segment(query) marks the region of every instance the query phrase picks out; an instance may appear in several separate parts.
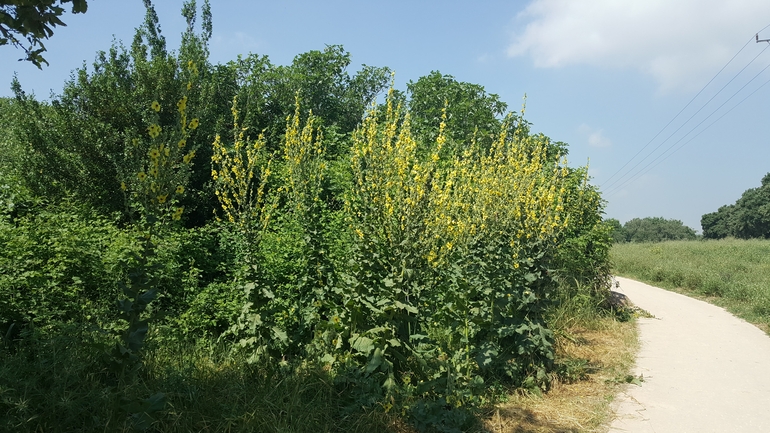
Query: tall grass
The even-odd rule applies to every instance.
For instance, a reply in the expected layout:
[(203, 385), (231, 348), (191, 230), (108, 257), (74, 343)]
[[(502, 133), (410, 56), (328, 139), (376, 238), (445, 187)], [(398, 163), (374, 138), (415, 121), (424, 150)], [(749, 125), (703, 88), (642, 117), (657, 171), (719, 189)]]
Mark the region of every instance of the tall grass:
[(770, 240), (750, 240), (724, 239), (716, 241), (674, 241), (659, 243), (626, 243), (613, 246), (611, 256), (616, 274), (641, 280), (664, 288), (677, 290), (689, 295), (693, 295), (725, 308), (734, 314), (756, 324), (765, 331), (770, 331)]
[[(386, 432), (411, 431), (393, 414), (389, 415), (378, 409), (364, 410), (342, 395), (351, 394), (343, 385), (335, 384), (328, 371), (313, 369), (299, 369), (292, 375), (281, 374), (232, 356), (228, 348), (203, 340), (187, 344), (177, 341), (165, 341), (160, 345), (157, 338), (151, 338), (143, 370), (138, 380), (123, 388), (120, 396), (109, 391), (109, 375), (99, 367), (99, 351), (86, 348), (72, 336), (41, 340), (30, 336), (7, 350), (0, 350), (0, 432), (36, 432), (40, 431), (77, 432), (107, 431), (114, 432), (148, 431), (161, 432), (347, 432), (381, 431)], [(139, 427), (132, 414), (120, 409), (123, 400), (146, 397), (161, 390), (165, 392), (167, 403), (163, 414), (156, 414), (150, 428)], [(73, 345), (81, 346), (73, 351)]]

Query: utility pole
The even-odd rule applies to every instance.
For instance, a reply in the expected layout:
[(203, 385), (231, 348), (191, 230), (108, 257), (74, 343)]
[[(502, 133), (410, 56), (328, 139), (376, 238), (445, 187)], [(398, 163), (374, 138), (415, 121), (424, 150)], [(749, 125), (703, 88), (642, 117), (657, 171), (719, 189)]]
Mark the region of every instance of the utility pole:
[(757, 43), (764, 42), (768, 42), (770, 45), (770, 39), (759, 39), (758, 34), (755, 35), (756, 41)]

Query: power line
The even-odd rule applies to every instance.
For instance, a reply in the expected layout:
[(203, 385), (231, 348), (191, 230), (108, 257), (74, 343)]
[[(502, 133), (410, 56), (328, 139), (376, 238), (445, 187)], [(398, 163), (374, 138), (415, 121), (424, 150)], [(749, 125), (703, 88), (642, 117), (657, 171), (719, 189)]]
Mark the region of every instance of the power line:
[[(736, 92), (708, 116), (675, 143), (667, 148), (664, 152), (633, 175), (634, 169), (640, 165), (654, 154), (662, 146), (688, 123), (714, 99), (770, 46), (766, 47), (736, 74), (717, 92), (678, 128), (643, 158), (635, 164), (618, 179), (611, 181), (632, 162), (665, 130), (690, 106), (693, 102), (735, 59), (753, 40), (759, 41), (758, 34), (751, 38), (738, 51), (696, 95), (643, 147), (611, 176), (602, 186), (606, 194), (611, 194), (637, 178), (642, 174), (647, 174), (644, 170), (657, 161), (660, 160), (655, 166), (662, 162), (661, 157), (667, 153), (674, 147), (712, 116), (750, 83), (760, 75), (758, 74)], [(746, 100), (748, 96), (727, 111), (729, 112)], [(770, 27), (769, 24), (759, 31), (761, 32)], [(684, 146), (684, 144), (671, 153), (671, 155)], [(704, 130), (713, 125), (716, 121), (707, 126)], [(724, 113), (717, 121), (728, 114)], [(753, 95), (759, 88), (752, 92), (749, 96)], [(620, 182), (630, 175), (626, 181)], [(689, 143), (692, 139), (685, 143)], [(701, 131), (696, 136), (700, 135)]]
[[(687, 141), (674, 149), (670, 154), (666, 155), (674, 146), (680, 142), (696, 128), (708, 119), (711, 115), (702, 121), (694, 128), (678, 141), (646, 166), (639, 171), (637, 176), (624, 182), (618, 186), (604, 193), (609, 197), (613, 195), (619, 191), (625, 185), (647, 173), (681, 149), (703, 133), (752, 96), (765, 86), (770, 83), (770, 79), (765, 82), (733, 106)], [(712, 114), (712, 115), (729, 101), (729, 99), (716, 110)], [(763, 71), (769, 68), (769, 64)]]
[[(749, 39), (746, 43), (717, 73), (673, 118), (644, 146), (630, 159), (614, 173), (604, 182), (608, 182), (616, 176), (643, 151), (675, 120), (682, 114), (686, 108), (690, 106), (695, 99), (704, 91), (745, 48), (751, 43), (752, 39)], [(769, 24), (765, 29), (770, 26)]]
[[(672, 133), (650, 152), (627, 171), (626, 171), (624, 175), (612, 182), (607, 183), (609, 180), (602, 186), (605, 188), (609, 188), (616, 184), (626, 177), (637, 167), (650, 157), (662, 146), (686, 125), (712, 101), (730, 84), (762, 54), (766, 50), (770, 47), (770, 45), (767, 46), (737, 73), (718, 91)], [(674, 121), (684, 109), (684, 108), (664, 127), (664, 129)], [(716, 76), (705, 86), (699, 91), (696, 97), (714, 80)], [(721, 72), (732, 60), (732, 59), (719, 71)], [(648, 146), (653, 141), (644, 146), (642, 150)], [(694, 99), (684, 107), (687, 108)], [(741, 51), (745, 48), (745, 44)], [(660, 135), (660, 131), (656, 136)], [(635, 155), (632, 160), (637, 156)], [(628, 166), (628, 163), (624, 164)]]

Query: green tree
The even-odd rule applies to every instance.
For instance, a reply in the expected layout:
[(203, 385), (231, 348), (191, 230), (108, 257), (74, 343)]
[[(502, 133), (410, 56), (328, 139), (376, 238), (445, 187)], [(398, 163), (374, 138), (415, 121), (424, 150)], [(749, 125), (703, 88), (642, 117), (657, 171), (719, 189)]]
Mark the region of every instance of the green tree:
[[(87, 9), (87, 0), (0, 0), (0, 46), (10, 44), (25, 51), (26, 57), (20, 60), (30, 61), (39, 68), (48, 63), (42, 55), (46, 50), (43, 40), (52, 37), (55, 26), (67, 26), (60, 18), (65, 12), (64, 6), (68, 3), (72, 4), (72, 13), (85, 13)], [(29, 46), (23, 43), (24, 38)]]
[(416, 136), (425, 143), (434, 142), (438, 135), (444, 108), (446, 107), (447, 116), (445, 134), (450, 145), (459, 146), (467, 146), (475, 135), (487, 149), (500, 130), (503, 116), (507, 109), (507, 104), (500, 100), (498, 94), (488, 94), (481, 85), (457, 81), (452, 75), (444, 75), (437, 71), (433, 71), (428, 75), (407, 83), (410, 111), (412, 115), (412, 128)]
[(758, 238), (770, 238), (770, 172), (762, 178), (760, 187), (747, 189), (734, 204), (720, 207), (716, 212), (704, 214), (701, 221), (704, 237), (711, 239), (718, 239), (730, 236), (743, 239)]
[(644, 218), (635, 218), (626, 222), (623, 228), (625, 232), (625, 240), (629, 242), (657, 242), (669, 240), (693, 240), (697, 237), (693, 229), (684, 225), (680, 220), (670, 219), (670, 220), (660, 217), (646, 217)]
[(736, 205), (726, 205), (720, 207), (716, 212), (704, 214), (701, 219), (701, 225), (703, 233), (703, 237), (707, 239), (719, 239), (734, 235), (733, 230), (731, 225), (733, 213)]
[[(200, 127), (190, 139), (189, 148), (197, 147), (201, 149), (194, 162), (195, 167), (184, 205), (197, 223), (211, 216), (211, 206), (201, 210), (196, 199), (205, 196), (204, 185), (209, 179), (209, 154), (205, 154), (216, 132), (214, 119), (229, 112), (229, 101), (212, 97), (211, 69), (207, 61), (207, 40), (211, 33), (211, 18), (208, 2), (204, 2), (201, 34), (194, 33), (196, 5), (194, 1), (185, 1), (182, 11), (188, 25), (178, 54), (167, 52), (165, 39), (161, 34), (156, 12), (150, 1), (145, 0), (146, 14), (144, 23), (138, 28), (130, 48), (115, 43), (107, 52), (98, 52), (91, 71), (84, 67), (75, 72), (58, 97), (50, 103), (40, 102), (23, 92), (18, 82), (14, 82), (16, 120), (11, 128), (11, 141), (28, 152), (19, 153), (15, 166), (23, 182), (35, 195), (56, 201), (70, 194), (104, 213), (122, 212), (128, 209), (120, 188), (119, 174), (125, 163), (126, 150), (131, 148), (132, 140), (145, 134), (150, 111), (148, 101), (157, 100), (163, 109), (159, 113), (161, 125), (176, 124), (176, 105), (188, 83), (195, 84), (189, 91), (188, 111), (200, 118)], [(201, 106), (206, 106), (206, 112), (196, 113)], [(191, 70), (197, 71), (196, 78), (191, 80)]]
[(234, 84), (238, 97), (238, 110), (243, 115), (242, 125), (255, 132), (264, 131), (269, 149), (275, 151), (281, 148), (286, 118), (294, 113), (296, 95), (305, 117), (310, 110), (322, 124), (327, 138), (327, 151), (332, 158), (339, 153), (341, 147), (330, 138), (328, 132), (350, 134), (360, 122), (369, 106), (386, 87), (390, 73), (388, 68), (363, 65), (360, 71), (352, 75), (348, 71), (351, 61), (350, 54), (341, 45), (328, 45), (322, 51), (314, 50), (296, 56), (290, 65), (273, 65), (266, 56), (253, 55), (228, 63), (228, 73), (236, 80)]
[(753, 238), (770, 238), (770, 172), (763, 177), (760, 187), (746, 190), (741, 197), (736, 203), (731, 217), (732, 235), (738, 238), (746, 239)]
[(623, 226), (618, 219), (610, 218), (603, 221), (611, 230), (611, 235), (613, 242), (617, 243), (620, 242), (625, 242), (625, 232)]

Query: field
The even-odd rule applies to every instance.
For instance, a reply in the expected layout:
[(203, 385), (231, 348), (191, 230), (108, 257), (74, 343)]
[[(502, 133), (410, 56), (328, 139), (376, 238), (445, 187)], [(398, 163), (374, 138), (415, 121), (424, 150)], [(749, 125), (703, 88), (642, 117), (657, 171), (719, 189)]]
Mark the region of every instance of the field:
[(757, 240), (724, 239), (716, 241), (674, 241), (658, 243), (626, 243), (614, 245), (611, 251), (615, 274), (635, 279), (701, 299), (723, 307), (734, 314), (756, 325), (765, 331), (770, 333), (770, 240)]

